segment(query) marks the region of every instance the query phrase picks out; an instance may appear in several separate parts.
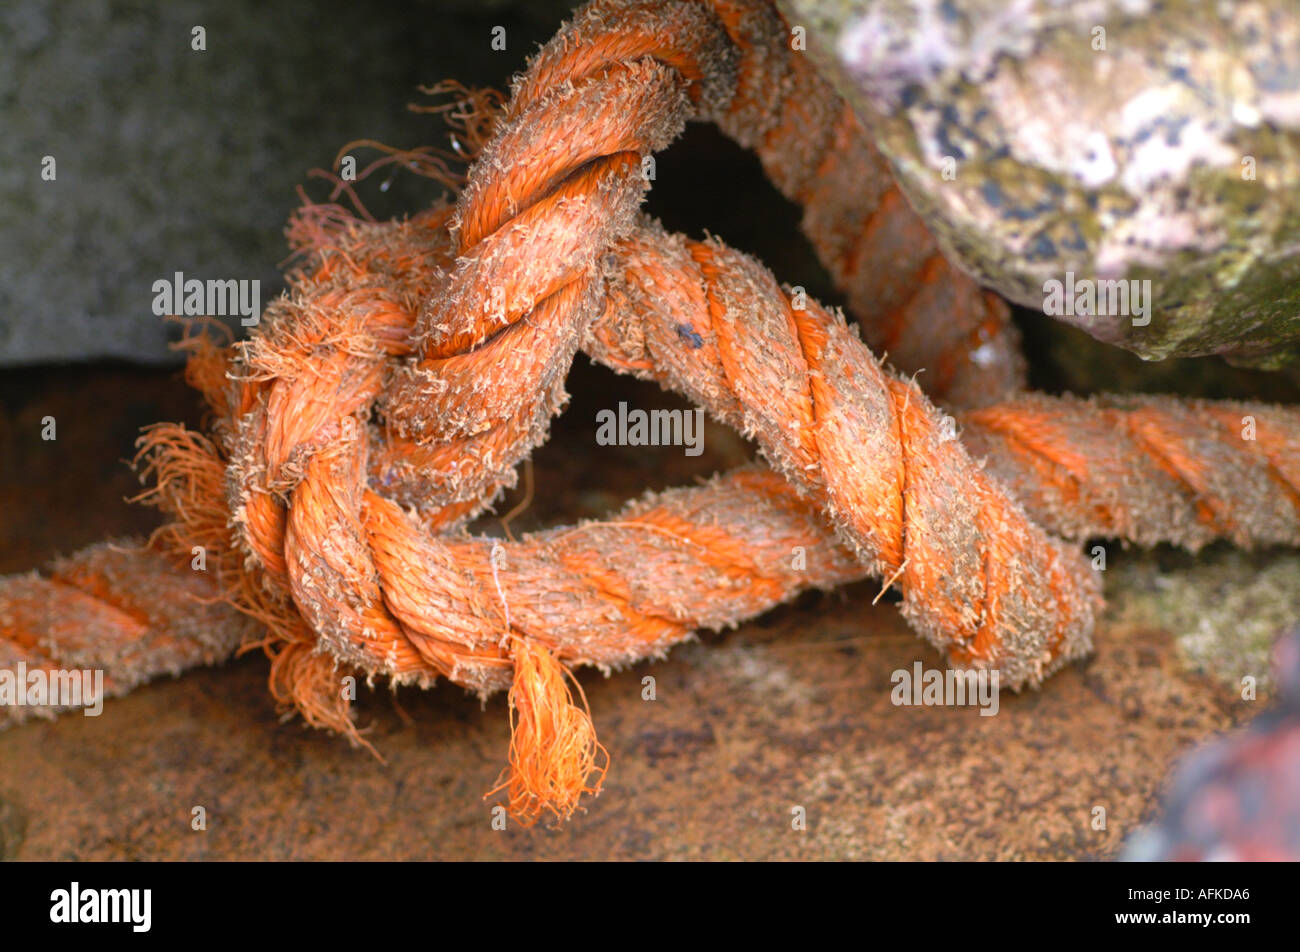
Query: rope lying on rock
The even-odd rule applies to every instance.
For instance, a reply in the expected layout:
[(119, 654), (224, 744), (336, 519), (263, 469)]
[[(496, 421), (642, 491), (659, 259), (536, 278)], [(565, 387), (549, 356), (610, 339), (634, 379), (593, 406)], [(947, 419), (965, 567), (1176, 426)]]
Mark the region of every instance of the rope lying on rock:
[[(34, 573), (0, 578), (0, 669), (16, 677), (16, 672), (102, 671), (102, 697), (120, 696), (152, 678), (226, 660), (256, 630), (252, 621), (218, 598), (208, 577), (136, 542), (94, 545), (53, 563), (44, 576)], [(20, 723), (32, 716), (48, 716), (71, 706), (57, 703), (6, 703), (0, 698), (0, 727)], [(93, 706), (95, 700), (83, 695), (84, 702)]]
[[(1144, 542), (1300, 542), (1300, 419), (1294, 411), (1257, 405), (1189, 403), (1154, 398), (1106, 404), (1028, 396), (948, 418), (909, 381), (888, 372), (837, 315), (783, 290), (760, 264), (716, 242), (687, 242), (637, 218), (644, 156), (672, 139), (689, 116), (712, 117), (758, 147), (778, 184), (806, 202), (805, 222), (835, 275), (852, 289), (891, 230), (912, 231), (896, 203), (841, 212), (854, 153), (879, 163), (844, 108), (784, 46), (784, 28), (764, 3), (600, 3), (586, 6), (534, 60), (496, 122), (455, 208), (437, 208), (404, 222), (299, 229), (309, 260), (248, 343), (224, 350), (195, 337), (188, 373), (213, 408), (212, 438), (164, 424), (146, 433), (142, 457), (156, 484), (149, 497), (173, 515), (153, 550), (185, 554), (203, 545), (215, 592), (266, 627), (274, 694), (316, 724), (356, 735), (337, 667), (428, 686), (439, 674), (482, 694), (509, 687), (514, 735), (505, 787), (515, 817), (568, 816), (603, 775), (604, 757), (566, 665), (614, 667), (661, 654), (696, 629), (730, 626), (804, 590), (872, 574), (902, 589), (904, 613), (955, 664), (997, 667), (1018, 688), (1087, 651), (1100, 584), (1082, 556), (1051, 535), (1111, 534)], [(501, 493), (564, 402), (563, 378), (578, 347), (612, 367), (661, 381), (755, 438), (777, 472), (751, 467), (633, 504), (616, 518), (504, 542), (457, 531)], [(1000, 307), (971, 287), (962, 292), (964, 325), (943, 383), (950, 403), (972, 405), (1015, 388), (1014, 334), (997, 323)], [(58, 580), (0, 581), (0, 621), (15, 644), (62, 622)], [(922, 291), (903, 305), (898, 339), (943, 314), (943, 296)], [(95, 620), (107, 645), (139, 638), (123, 617)], [(851, 216), (870, 216), (866, 239), (852, 240)], [(1013, 355), (1004, 361), (970, 357), (985, 346)], [(133, 591), (173, 585), (162, 571)], [(79, 586), (93, 596), (103, 589), (91, 574)]]

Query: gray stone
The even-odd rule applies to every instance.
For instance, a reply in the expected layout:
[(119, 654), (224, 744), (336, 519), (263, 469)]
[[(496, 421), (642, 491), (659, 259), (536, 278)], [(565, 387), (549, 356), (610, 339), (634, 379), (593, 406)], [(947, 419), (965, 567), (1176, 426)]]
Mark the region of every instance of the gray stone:
[(1277, 367), (1296, 355), (1300, 324), (1300, 8), (1291, 0), (1237, 2), (1111, 0), (779, 0), (791, 24), (806, 26), (809, 50), (868, 122), (908, 196), (950, 254), (976, 277), (1019, 304), (1041, 310), (1048, 280), (1150, 280), (1154, 303), (1149, 326), (1136, 326), (1129, 315), (1064, 316), (1099, 339), (1121, 345), (1148, 359), (1220, 353), (1242, 362)]
[[(405, 105), (424, 99), (415, 87), (448, 79), (501, 87), (568, 11), (568, 2), (417, 2), (389, 5), (234, 0), (218, 4), (181, 0), (160, 4), (131, 0), (91, 0), (54, 4), (39, 0), (9, 0), (0, 6), (0, 106), (5, 134), (0, 140), (0, 364), (100, 358), (166, 363), (179, 359), (165, 345), (180, 332), (153, 314), (153, 282), (183, 271), (187, 278), (260, 280), (263, 305), (282, 287), (277, 266), (288, 254), (282, 228), (310, 169), (330, 167), (341, 145), (368, 137), (399, 147), (446, 143), (438, 120), (409, 112)], [(379, 198), (374, 214), (396, 214), (426, 205), (439, 191), (407, 176)], [(491, 29), (506, 26), (506, 51), (491, 50)], [(190, 48), (194, 26), (206, 29), (206, 51)], [(42, 161), (48, 155), (55, 158), (55, 181), (42, 181)]]

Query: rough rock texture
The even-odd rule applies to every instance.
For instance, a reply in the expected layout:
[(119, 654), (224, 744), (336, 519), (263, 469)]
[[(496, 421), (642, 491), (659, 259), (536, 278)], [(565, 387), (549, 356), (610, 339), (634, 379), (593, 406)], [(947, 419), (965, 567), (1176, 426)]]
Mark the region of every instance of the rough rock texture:
[(1194, 557), (1165, 547), (1150, 553), (1129, 552), (1118, 556), (1110, 567), (1107, 588), (1111, 617), (1126, 624), (1162, 626), (1174, 635), (1177, 655), (1186, 669), (1214, 678), (1228, 688), (1241, 690), (1244, 677), (1253, 677), (1260, 685), (1272, 685), (1269, 654), (1280, 632), (1300, 621), (1300, 556), (1287, 550), (1250, 553), (1218, 545)]
[(1042, 309), (1047, 280), (1151, 280), (1150, 325), (1136, 327), (1130, 314), (1065, 315), (1094, 336), (1126, 347), (1149, 359), (1213, 353), (1274, 367), (1294, 356), (1300, 336), (1300, 159), (1300, 11), (1290, 0), (1220, 3), (1183, 0), (780, 0), (789, 21), (807, 28), (808, 48), (868, 121), (913, 203), (948, 251), (981, 280), (1023, 306)]
[[(5, 133), (0, 142), (0, 365), (106, 357), (175, 362), (165, 343), (179, 332), (154, 316), (152, 284), (179, 271), (200, 279), (260, 280), (263, 306), (282, 287), (276, 265), (288, 252), (281, 231), (309, 169), (330, 167), (340, 147), (367, 137), (403, 148), (429, 144), (439, 126), (435, 119), (407, 112), (407, 103), (425, 101), (416, 86), (453, 78), (470, 85), (501, 85), (568, 12), (568, 0), (539, 3), (411, 0), (382, 8), (344, 3), (177, 0), (163, 5), (133, 0), (49, 4), (38, 0), (13, 0), (0, 5), (0, 106)], [(412, 176), (399, 176), (385, 202), (370, 207), (377, 216), (419, 206), (405, 187)], [(206, 29), (206, 51), (191, 50), (191, 29), (198, 24)], [(492, 27), (506, 26), (506, 50), (491, 49)], [(42, 180), (42, 161), (55, 158), (55, 181)]]

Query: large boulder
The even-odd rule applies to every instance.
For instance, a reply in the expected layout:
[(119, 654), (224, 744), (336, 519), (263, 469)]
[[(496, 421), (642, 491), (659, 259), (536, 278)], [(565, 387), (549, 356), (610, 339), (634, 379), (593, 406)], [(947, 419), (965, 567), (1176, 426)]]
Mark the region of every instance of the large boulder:
[(1150, 313), (1056, 313), (1056, 316), (1149, 359), (1217, 353), (1257, 365), (1278, 367), (1295, 356), (1300, 338), (1300, 28), (1300, 7), (1291, 0), (1241, 2), (1109, 0), (779, 0), (790, 23), (806, 29), (808, 50), (868, 122), (909, 198), (950, 254), (977, 278), (1019, 304), (1042, 310), (1057, 282), (1150, 281)]

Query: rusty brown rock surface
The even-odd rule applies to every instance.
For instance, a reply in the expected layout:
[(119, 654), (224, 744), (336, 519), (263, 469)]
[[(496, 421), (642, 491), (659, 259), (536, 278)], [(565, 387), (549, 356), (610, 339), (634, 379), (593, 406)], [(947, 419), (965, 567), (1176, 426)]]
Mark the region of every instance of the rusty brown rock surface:
[[(0, 733), (0, 854), (17, 859), (1090, 859), (1114, 857), (1127, 834), (1152, 815), (1169, 766), (1194, 744), (1253, 715), (1258, 709), (1211, 679), (1186, 673), (1169, 630), (1110, 621), (1097, 633), (1097, 654), (1053, 677), (1040, 692), (1003, 696), (999, 715), (981, 718), (974, 709), (896, 707), (890, 702), (891, 673), (918, 660), (937, 668), (940, 659), (913, 636), (887, 601), (871, 608), (878, 585), (864, 583), (827, 596), (811, 595), (740, 628), (675, 650), (666, 662), (642, 665), (605, 679), (590, 670), (580, 675), (613, 765), (603, 794), (563, 830), (494, 830), (484, 793), (495, 784), (509, 741), (504, 698), (481, 706), (458, 689), (361, 692), (361, 720), (385, 762), (328, 735), (280, 721), (265, 688), (266, 663), (257, 657), (159, 682), (107, 704), (101, 718), (69, 716)], [(121, 502), (135, 482), (118, 460), (127, 455), (136, 426), (161, 417), (194, 417), (191, 395), (165, 373), (96, 369), (10, 375), (3, 381), (0, 423), (0, 572), (17, 572), (106, 535), (148, 531), (153, 514)], [(656, 389), (583, 366), (570, 384), (575, 401), (535, 460), (537, 495), (515, 530), (597, 514), (647, 487), (662, 488), (740, 461), (750, 450), (720, 427), (707, 430), (705, 456), (692, 460), (677, 451), (595, 446), (594, 409), (620, 399), (645, 407), (672, 405)], [(47, 412), (60, 419), (59, 441), (40, 445), (32, 437)], [(205, 807), (207, 831), (191, 830), (193, 807)], [(656, 678), (656, 701), (641, 700), (645, 676)], [(794, 807), (806, 809), (807, 830), (792, 830)], [(1107, 830), (1093, 830), (1094, 808), (1106, 809)]]

